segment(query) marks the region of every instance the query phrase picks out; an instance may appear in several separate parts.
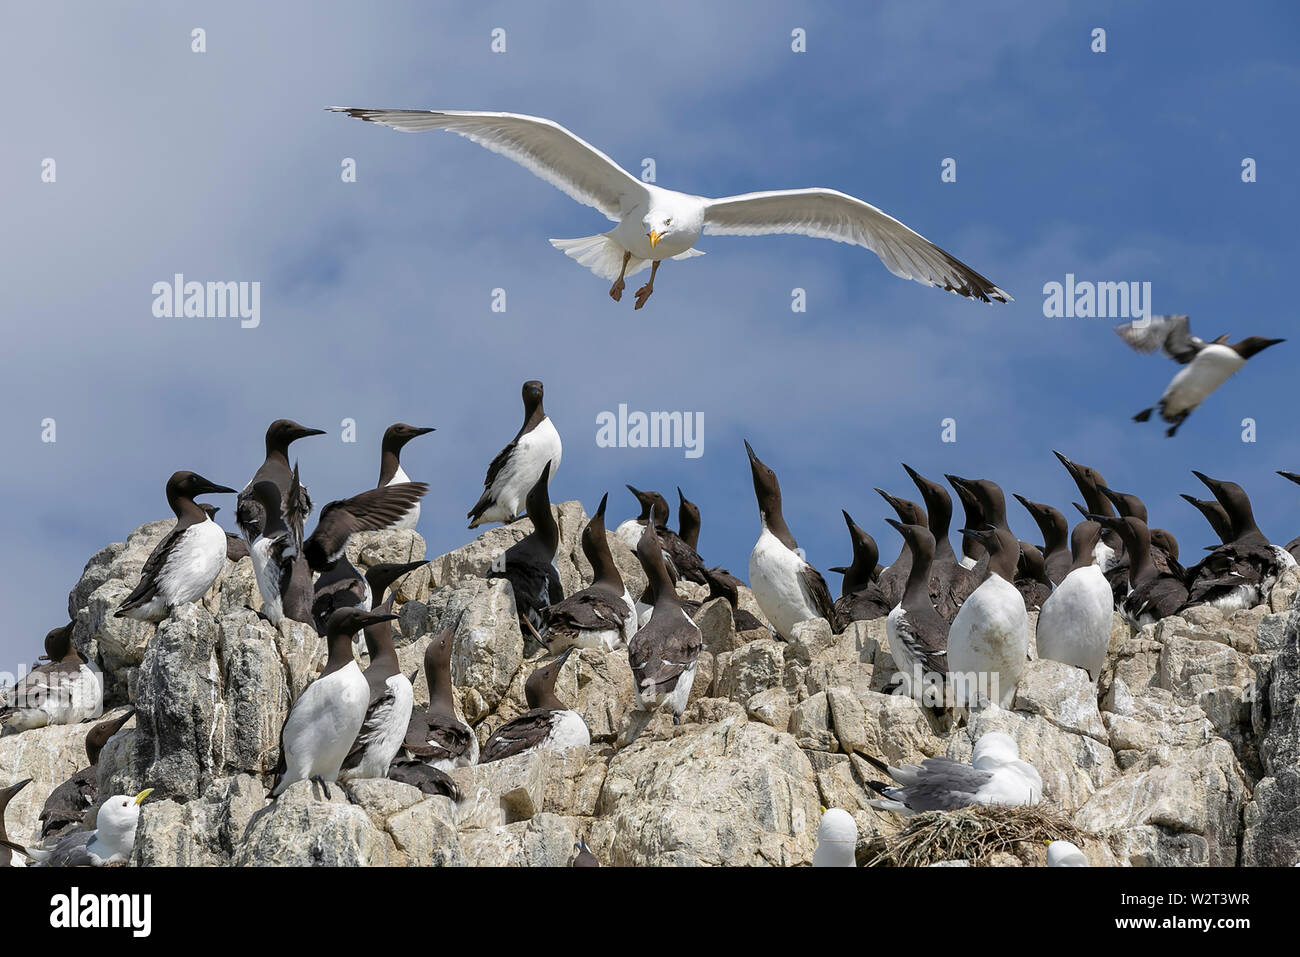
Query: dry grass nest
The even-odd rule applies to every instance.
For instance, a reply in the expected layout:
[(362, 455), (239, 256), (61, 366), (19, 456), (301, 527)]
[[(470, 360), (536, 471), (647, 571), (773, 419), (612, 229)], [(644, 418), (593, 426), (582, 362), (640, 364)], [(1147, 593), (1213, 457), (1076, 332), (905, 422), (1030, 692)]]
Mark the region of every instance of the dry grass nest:
[(975, 866), (988, 865), (998, 854), (1009, 853), (1024, 861), (1042, 864), (1046, 841), (1069, 840), (1082, 847), (1088, 835), (1077, 828), (1057, 810), (1042, 804), (1026, 806), (973, 806), (953, 811), (925, 812), (914, 816), (899, 834), (875, 839), (866, 845), (864, 866), (922, 867), (943, 861), (964, 860)]

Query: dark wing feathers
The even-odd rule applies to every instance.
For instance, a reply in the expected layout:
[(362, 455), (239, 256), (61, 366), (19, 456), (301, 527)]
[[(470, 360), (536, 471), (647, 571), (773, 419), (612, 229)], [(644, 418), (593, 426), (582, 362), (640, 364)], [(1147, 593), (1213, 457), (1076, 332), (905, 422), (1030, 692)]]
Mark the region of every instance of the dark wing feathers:
[(835, 616), (834, 603), (824, 579), (818, 571), (810, 565), (805, 564), (799, 575), (802, 590), (806, 599), (818, 610), (819, 616), (827, 620), (831, 625), (833, 631), (838, 632), (842, 630)]
[(447, 716), (418, 709), (413, 711), (403, 748), (414, 756), (424, 759), (440, 760), (458, 758), (470, 750), (472, 732), (466, 726)]
[(508, 722), (492, 734), (480, 752), (479, 765), (509, 757), (542, 744), (551, 733), (555, 712), (550, 709), (533, 709)]
[(304, 544), (304, 552), (315, 567), (327, 563), (328, 557), (337, 555), (343, 550), (350, 535), (355, 532), (385, 529), (400, 520), (428, 491), (428, 484), (420, 482), (407, 482), (371, 489), (347, 499), (331, 502), (322, 509), (316, 529)]
[(680, 676), (696, 662), (702, 648), (701, 631), (688, 620), (673, 621), (670, 628), (664, 632), (654, 625), (656, 619), (652, 618), (650, 623), (634, 636), (628, 650), (629, 661), (636, 686), (644, 691), (652, 691), (656, 696), (671, 692)]
[(476, 520), (493, 502), (492, 487), (501, 471), (509, 460), (516, 447), (517, 441), (523, 430), (493, 458), (489, 465), (484, 482), (484, 491), (475, 505), (467, 514), (467, 519)]
[(140, 581), (115, 612), (115, 617), (122, 617), (126, 611), (145, 604), (156, 597), (160, 583), (159, 575), (180, 539), (181, 534), (188, 526), (182, 526), (179, 521), (149, 555), (142, 569)]
[(620, 599), (616, 600), (601, 592), (589, 588), (551, 605), (542, 612), (544, 628), (561, 632), (588, 631), (600, 631), (608, 629), (621, 629), (630, 615), (627, 605)]

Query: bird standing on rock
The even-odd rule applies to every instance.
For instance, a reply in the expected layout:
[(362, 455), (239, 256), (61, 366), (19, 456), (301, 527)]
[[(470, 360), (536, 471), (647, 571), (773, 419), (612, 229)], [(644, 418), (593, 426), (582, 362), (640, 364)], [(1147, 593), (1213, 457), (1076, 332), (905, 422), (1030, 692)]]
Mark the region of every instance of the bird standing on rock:
[(1040, 658), (1059, 661), (1085, 669), (1094, 682), (1099, 678), (1108, 650), (1113, 618), (1113, 593), (1110, 584), (1094, 560), (1094, 552), (1100, 538), (1101, 525), (1091, 520), (1076, 524), (1071, 537), (1072, 563), (1070, 569), (1041, 607), (1036, 630), (1036, 645)]
[(581, 716), (563, 704), (555, 695), (555, 684), (561, 669), (575, 649), (569, 648), (552, 661), (533, 672), (525, 684), (525, 697), (530, 710), (499, 727), (482, 746), (479, 763), (484, 764), (536, 749), (559, 750), (590, 745), (590, 733)]
[(522, 393), (525, 416), (523, 425), (512, 441), (495, 456), (489, 465), (482, 495), (467, 515), (471, 529), (490, 522), (512, 523), (516, 520), (520, 509), (545, 466), (549, 465), (549, 474), (553, 476), (558, 470), (562, 456), (562, 446), (559, 434), (543, 408), (544, 388), (542, 381), (530, 380), (523, 384)]
[[(236, 523), (250, 546), (262, 528), (263, 515), (261, 505), (253, 498), (252, 489), (259, 481), (270, 481), (280, 489), (284, 503), (287, 522), (292, 528), (295, 516), (289, 508), (288, 495), (296, 470), (291, 468), (288, 457), (289, 445), (301, 438), (325, 434), (323, 430), (307, 428), (289, 419), (279, 419), (270, 424), (265, 434), (265, 459), (243, 490), (239, 492), (236, 504)], [(310, 516), (313, 505), (304, 487), (294, 506), (299, 510), (297, 520), (300, 525)]]
[[(415, 438), (436, 431), (430, 427), (416, 427), (401, 423), (390, 425), (386, 430), (381, 441), (381, 460), (379, 477), (377, 487), (410, 482), (411, 480), (401, 465), (400, 454), (406, 444)], [(391, 527), (398, 529), (415, 529), (420, 515), (420, 505), (418, 501), (407, 513)]]
[(654, 612), (649, 621), (634, 634), (628, 645), (628, 654), (633, 676), (633, 685), (637, 709), (649, 713), (665, 703), (672, 713), (674, 724), (679, 722), (688, 702), (703, 644), (700, 629), (683, 610), (664, 563), (661, 544), (654, 522), (646, 525), (636, 552), (655, 596)]
[(650, 278), (636, 293), (635, 309), (640, 309), (652, 294), (658, 269), (663, 259), (687, 259), (704, 254), (694, 248), (702, 234), (729, 235), (800, 234), (864, 247), (874, 252), (894, 275), (986, 302), (1010, 302), (1011, 297), (977, 272), (876, 207), (843, 192), (822, 188), (764, 191), (712, 199), (666, 189), (631, 176), (609, 157), (552, 120), (523, 114), (473, 111), (400, 110), (330, 107), (332, 111), (406, 132), (450, 130), (516, 162), (582, 204), (595, 208), (617, 225), (608, 233), (550, 243), (603, 279), (614, 280), (608, 294), (619, 302), (627, 278), (652, 265)]
[(1017, 539), (1005, 529), (990, 526), (984, 529), (963, 529), (962, 534), (973, 534), (987, 550), (987, 577), (964, 603), (952, 622), (948, 635), (948, 666), (955, 705), (973, 710), (985, 706), (986, 700), (1008, 709), (1015, 696), (1016, 687), (1025, 668), (1029, 639), (1028, 620), (1024, 600), (1013, 583), (1019, 552)]
[(72, 641), (74, 624), (70, 623), (47, 633), (44, 644), (46, 663), (33, 669), (12, 687), (0, 690), (0, 724), (6, 734), (52, 725), (74, 724), (100, 715), (102, 711), (103, 689), (100, 676), (75, 647)]

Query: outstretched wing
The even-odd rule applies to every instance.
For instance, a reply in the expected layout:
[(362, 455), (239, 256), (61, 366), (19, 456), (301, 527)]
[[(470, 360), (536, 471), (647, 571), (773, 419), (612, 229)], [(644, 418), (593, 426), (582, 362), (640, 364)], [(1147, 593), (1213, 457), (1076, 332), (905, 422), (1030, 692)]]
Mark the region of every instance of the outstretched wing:
[(1010, 302), (1012, 297), (978, 273), (897, 220), (864, 201), (838, 191), (822, 188), (755, 192), (709, 200), (705, 212), (704, 231), (709, 234), (736, 235), (798, 234), (861, 246), (874, 252), (894, 275), (984, 301)]
[(1156, 316), (1143, 320), (1136, 320), (1115, 326), (1115, 331), (1135, 352), (1150, 353), (1159, 349), (1182, 365), (1190, 362), (1205, 345), (1204, 341), (1190, 333), (1188, 315), (1172, 315), (1168, 316)]
[(386, 529), (398, 521), (428, 492), (428, 484), (419, 482), (406, 482), (375, 488), (346, 499), (328, 503), (322, 510), (316, 529), (304, 544), (304, 554), (313, 568), (318, 570), (342, 554), (349, 536), (354, 532)]
[(645, 186), (620, 167), (608, 156), (555, 122), (541, 117), (496, 112), (411, 110), (381, 110), (330, 106), (330, 110), (407, 132), (444, 130), (456, 133), (487, 149), (510, 158), (580, 203), (597, 209), (612, 221), (619, 222), (625, 213), (646, 196)]

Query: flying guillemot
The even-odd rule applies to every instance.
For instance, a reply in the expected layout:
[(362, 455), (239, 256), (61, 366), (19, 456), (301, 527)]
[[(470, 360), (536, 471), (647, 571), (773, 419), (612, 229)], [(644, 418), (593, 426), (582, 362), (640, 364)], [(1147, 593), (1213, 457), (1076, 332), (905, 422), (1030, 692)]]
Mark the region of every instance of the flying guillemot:
[(952, 512), (952, 500), (942, 485), (923, 476), (903, 462), (902, 466), (921, 493), (928, 518), (928, 527), (936, 544), (930, 572), (930, 593), (936, 612), (949, 624), (960, 606), (980, 583), (974, 573), (959, 561), (951, 545), (949, 534)]
[[(262, 509), (253, 497), (252, 489), (259, 481), (269, 481), (274, 483), (286, 499), (296, 470), (289, 467), (288, 448), (295, 441), (304, 437), (326, 434), (323, 430), (307, 428), (289, 419), (280, 419), (271, 423), (265, 434), (265, 460), (238, 496), (236, 506), (236, 523), (247, 542), (251, 544), (261, 529), (263, 518)], [(304, 523), (312, 511), (312, 502), (303, 487), (297, 505), (303, 511), (298, 517), (300, 523)], [(294, 524), (290, 514), (288, 524)]]
[(581, 534), (581, 547), (594, 572), (591, 585), (558, 602), (548, 605), (542, 612), (541, 636), (554, 653), (571, 646), (600, 648), (607, 651), (625, 647), (638, 627), (635, 604), (622, 579), (609, 548), (604, 522), (608, 496), (607, 492)]
[(749, 575), (754, 595), (764, 615), (781, 638), (788, 641), (799, 622), (820, 617), (835, 625), (834, 609), (828, 588), (820, 573), (805, 559), (783, 517), (780, 486), (774, 471), (760, 460), (746, 440), (745, 445), (751, 468), (751, 473), (761, 521), (760, 534), (749, 558)]
[(559, 529), (551, 509), (548, 488), (551, 467), (548, 461), (527, 496), (527, 515), (534, 529), (495, 559), (487, 574), (488, 579), (505, 578), (511, 584), (517, 611), (523, 630), (530, 631), (541, 641), (538, 629), (543, 625), (542, 612), (548, 605), (564, 600), (563, 591), (555, 561), (560, 545)]
[(60, 834), (70, 827), (80, 825), (96, 801), (98, 794), (98, 758), (104, 746), (136, 713), (132, 706), (120, 716), (97, 723), (87, 733), (84, 744), (88, 763), (59, 785), (49, 794), (38, 818), (41, 824), (41, 838), (44, 842), (52, 834)]
[(581, 716), (567, 707), (555, 696), (555, 685), (561, 669), (575, 649), (570, 647), (549, 663), (534, 671), (525, 682), (525, 695), (529, 710), (498, 728), (483, 745), (478, 763), (484, 764), (533, 750), (559, 750), (590, 745), (590, 733)]
[(910, 554), (910, 568), (899, 603), (891, 610), (886, 620), (888, 646), (895, 663), (901, 693), (926, 706), (943, 708), (943, 688), (948, 668), (947, 658), (948, 622), (936, 611), (930, 596), (931, 566), (936, 542), (928, 528), (918, 523), (906, 523), (886, 518), (887, 522), (900, 533)]
[(1036, 630), (1036, 646), (1040, 658), (1063, 662), (1086, 670), (1095, 683), (1104, 665), (1111, 635), (1114, 604), (1111, 586), (1094, 559), (1094, 551), (1100, 538), (1101, 526), (1092, 520), (1076, 523), (1071, 536), (1071, 567), (1041, 607)]
[(306, 687), (293, 703), (280, 733), (281, 758), (269, 796), (276, 798), (295, 782), (309, 780), (319, 783), (329, 798), (328, 782), (337, 781), (341, 767), (360, 731), (370, 703), (370, 688), (353, 654), (353, 636), (366, 627), (386, 621), (395, 620), (396, 616), (352, 607), (336, 609), (329, 617), (324, 632), (328, 645), (328, 661), (320, 675)]
[(628, 658), (632, 670), (635, 699), (638, 710), (649, 713), (666, 704), (673, 715), (674, 724), (679, 722), (688, 702), (702, 648), (702, 636), (699, 628), (683, 609), (664, 562), (662, 545), (653, 522), (648, 522), (637, 548), (637, 556), (655, 593), (654, 613), (647, 624), (635, 632), (628, 644)]
[(406, 482), (372, 489), (346, 499), (330, 502), (321, 511), (315, 530), (303, 543), (303, 554), (312, 570), (320, 573), (315, 583), (311, 608), (312, 617), (318, 632), (324, 635), (326, 624), (334, 612), (343, 608), (370, 609), (373, 603), (370, 586), (363, 575), (346, 556), (346, 545), (352, 533), (362, 531), (375, 531), (391, 528), (427, 493), (428, 485), (420, 482)]
[(974, 534), (987, 551), (987, 577), (963, 604), (952, 622), (948, 636), (948, 662), (955, 705), (973, 710), (984, 706), (986, 700), (1009, 709), (1026, 663), (1029, 638), (1028, 619), (1023, 598), (1012, 582), (1020, 553), (1017, 540), (1008, 530), (991, 526), (981, 529), (962, 529), (963, 534)]
[(1168, 437), (1174, 436), (1185, 419), (1213, 392), (1255, 355), (1286, 340), (1251, 336), (1230, 345), (1225, 334), (1209, 343), (1191, 334), (1187, 315), (1169, 315), (1124, 323), (1115, 327), (1116, 333), (1134, 350), (1144, 353), (1160, 350), (1183, 366), (1168, 384), (1156, 405), (1145, 409), (1134, 416), (1134, 421), (1147, 422), (1154, 411), (1171, 426), (1165, 431)]
[(117, 609), (113, 617), (127, 617), (156, 623), (165, 619), (176, 606), (201, 600), (224, 568), (227, 550), (225, 533), (193, 499), (204, 494), (235, 493), (234, 489), (218, 485), (191, 471), (178, 471), (171, 476), (166, 485), (166, 498), (177, 519), (175, 526), (157, 545), (144, 564), (138, 584)]
[(0, 692), (0, 723), (7, 734), (52, 725), (69, 725), (99, 716), (102, 712), (103, 690), (101, 679), (73, 644), (73, 622), (51, 631), (44, 638), (44, 664), (33, 669), (13, 686)]
[(489, 465), (481, 498), (467, 514), (470, 529), (489, 522), (509, 523), (516, 520), (520, 508), (545, 466), (549, 465), (549, 474), (554, 475), (561, 463), (562, 444), (558, 433), (543, 407), (544, 386), (541, 381), (531, 380), (523, 383), (522, 394), (525, 414), (524, 423), (512, 441), (498, 453)]
[[(377, 487), (410, 482), (411, 480), (401, 465), (400, 458), (401, 449), (414, 438), (436, 431), (431, 427), (416, 427), (397, 422), (386, 429), (381, 442), (381, 460), (379, 477)], [(401, 529), (412, 529), (416, 527), (420, 514), (420, 503), (416, 502), (408, 512), (391, 527)]]

